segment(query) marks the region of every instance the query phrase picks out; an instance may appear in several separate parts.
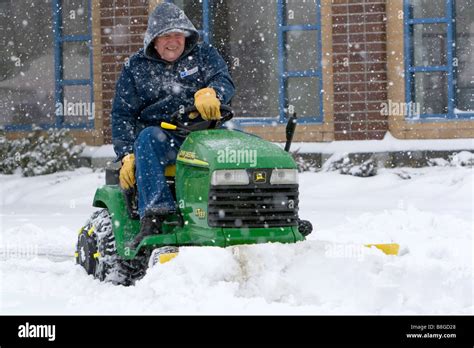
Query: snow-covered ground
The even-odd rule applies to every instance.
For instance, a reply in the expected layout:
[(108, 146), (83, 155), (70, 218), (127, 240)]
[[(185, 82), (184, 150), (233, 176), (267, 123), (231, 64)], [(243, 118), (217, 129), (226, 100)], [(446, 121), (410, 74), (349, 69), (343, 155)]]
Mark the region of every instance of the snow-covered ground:
[[(133, 287), (114, 286), (96, 281), (75, 264), (73, 256), (77, 231), (94, 209), (90, 205), (96, 187), (104, 183), (104, 174), (83, 168), (75, 171), (30, 178), (0, 175), (0, 314), (118, 314), (361, 314), (372, 313), (395, 314), (473, 314), (473, 169), (461, 167), (431, 167), (433, 168), (380, 170), (377, 176), (369, 178), (346, 176), (333, 172), (305, 173), (300, 176), (301, 216), (312, 221), (316, 231), (306, 241), (292, 245), (269, 244), (226, 248), (181, 248), (180, 255), (171, 262), (154, 267)], [(361, 247), (366, 243), (393, 242), (401, 243), (400, 256), (388, 256), (377, 250)]]

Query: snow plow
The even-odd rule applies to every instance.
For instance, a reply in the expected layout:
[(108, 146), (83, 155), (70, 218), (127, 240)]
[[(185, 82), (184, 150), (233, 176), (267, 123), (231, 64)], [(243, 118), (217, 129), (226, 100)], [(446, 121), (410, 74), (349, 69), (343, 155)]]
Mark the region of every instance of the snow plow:
[(176, 200), (178, 211), (163, 222), (162, 232), (145, 237), (135, 249), (130, 249), (128, 245), (140, 231), (140, 222), (137, 210), (137, 199), (136, 190), (124, 192), (119, 185), (118, 170), (106, 170), (106, 185), (97, 189), (92, 205), (102, 209), (94, 212), (87, 223), (80, 229), (75, 256), (76, 262), (97, 279), (123, 285), (131, 285), (145, 274), (147, 268), (157, 263), (164, 263), (176, 256), (180, 246), (207, 246), (226, 247), (236, 245), (276, 242), (283, 243), (295, 243), (302, 240), (313, 231), (311, 222), (298, 218), (298, 174), (296, 162), (288, 151), (296, 125), (296, 116), (291, 116), (286, 127), (287, 143), (284, 151), (277, 145), (256, 136), (222, 127), (224, 123), (233, 118), (233, 110), (229, 107), (221, 105), (222, 117), (220, 121), (205, 121), (189, 124), (183, 121), (183, 116), (196, 111), (194, 106), (172, 115), (170, 123), (162, 122), (161, 127), (169, 131), (184, 132), (187, 136), (179, 151), (175, 165), (166, 168), (165, 175)]

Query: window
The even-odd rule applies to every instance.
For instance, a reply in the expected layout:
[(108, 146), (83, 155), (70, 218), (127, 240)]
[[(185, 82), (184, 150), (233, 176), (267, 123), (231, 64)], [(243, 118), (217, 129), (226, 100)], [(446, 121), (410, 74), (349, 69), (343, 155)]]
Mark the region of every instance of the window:
[(277, 119), (279, 112), (279, 85), (278, 52), (277, 17), (276, 6), (272, 6), (268, 0), (256, 0), (246, 3), (244, 7), (241, 0), (227, 0), (222, 2), (216, 1), (212, 13), (212, 42), (227, 61), (228, 66), (236, 86), (236, 94), (233, 99), (232, 105), (238, 117), (253, 118), (268, 118)]
[(199, 32), (202, 39), (206, 42), (208, 42), (209, 24), (208, 16), (209, 6), (209, 0), (194, 1), (192, 0), (167, 0), (167, 2), (173, 3), (181, 8), (186, 14), (196, 28)]
[(204, 37), (204, 41), (211, 43), (217, 48), (226, 61), (236, 85), (236, 94), (232, 101), (232, 105), (238, 117), (237, 122), (241, 124), (261, 124), (285, 122), (288, 111), (295, 111), (302, 122), (323, 122), (322, 95), (321, 50), (320, 0), (257, 0), (244, 2), (237, 0), (176, 0), (172, 1), (183, 9)]
[(280, 45), (279, 49), (280, 67), (280, 119), (284, 118), (284, 111), (287, 107), (290, 114), (296, 112), (300, 119), (304, 121), (322, 122), (323, 118), (322, 97), (321, 43), (321, 37), (320, 2), (315, 0), (278, 0), (279, 12), (279, 26)]
[(90, 0), (25, 0), (21, 1), (1, 0), (0, 5), (1, 30), (0, 39), (3, 48), (0, 54), (0, 125), (9, 130), (29, 130), (33, 124), (45, 129), (52, 127), (84, 128), (93, 127), (92, 72)]
[(421, 119), (468, 119), (474, 117), (474, 72), (472, 68), (474, 64), (474, 0), (405, 0), (405, 60), (406, 100), (409, 105), (407, 118), (416, 120)]
[(55, 107), (56, 127), (81, 128), (94, 128), (94, 121), (93, 85), (92, 78), (92, 45), (91, 22), (91, 0), (52, 0), (53, 8), (53, 13), (55, 52)]
[(474, 25), (474, 0), (455, 0), (456, 6), (455, 10), (456, 16), (456, 34), (455, 38), (456, 42), (456, 72), (457, 76), (456, 81), (457, 108), (458, 112), (469, 112), (474, 113)]
[(40, 1), (33, 0), (17, 1), (0, 1), (1, 32), (0, 37), (2, 44), (2, 49), (0, 53), (0, 125), (15, 125), (20, 127), (29, 126), (33, 121), (37, 124), (54, 123), (54, 59), (51, 11), (51, 4), (44, 0)]

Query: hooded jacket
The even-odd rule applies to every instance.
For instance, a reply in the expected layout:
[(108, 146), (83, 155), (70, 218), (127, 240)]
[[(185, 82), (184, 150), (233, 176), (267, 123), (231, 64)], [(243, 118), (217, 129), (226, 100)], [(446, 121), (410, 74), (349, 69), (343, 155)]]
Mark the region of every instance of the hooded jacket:
[[(194, 105), (194, 93), (203, 88), (210, 87), (214, 89), (222, 104), (228, 104), (236, 91), (225, 62), (214, 47), (204, 43), (199, 43), (199, 33), (181, 9), (170, 3), (163, 3), (158, 5), (149, 17), (147, 30), (144, 39), (144, 47), (130, 57), (124, 65), (121, 75), (117, 83), (112, 108), (112, 140), (118, 161), (128, 153), (133, 153), (133, 144), (140, 131), (149, 126), (158, 126), (163, 121), (169, 121), (169, 117), (182, 106), (186, 107)], [(187, 33), (184, 52), (175, 62), (168, 62), (160, 58), (154, 47), (153, 39), (171, 30), (181, 30)]]

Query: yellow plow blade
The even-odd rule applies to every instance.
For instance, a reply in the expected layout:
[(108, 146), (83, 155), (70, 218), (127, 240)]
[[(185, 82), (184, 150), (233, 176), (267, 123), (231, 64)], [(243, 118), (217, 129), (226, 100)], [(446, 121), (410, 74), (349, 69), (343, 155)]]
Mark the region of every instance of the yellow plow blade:
[(162, 264), (167, 262), (174, 258), (179, 254), (177, 253), (167, 253), (159, 255), (159, 263)]
[(150, 256), (150, 258), (148, 262), (148, 265), (150, 268), (157, 264), (162, 264), (166, 263), (170, 261), (177, 256), (179, 252), (178, 247), (172, 246), (166, 246), (158, 248), (157, 248), (153, 250)]
[(366, 244), (365, 246), (370, 248), (374, 246), (378, 249), (384, 252), (385, 254), (390, 255), (398, 255), (400, 246), (399, 245), (399, 244), (394, 243), (391, 243), (387, 244)]

